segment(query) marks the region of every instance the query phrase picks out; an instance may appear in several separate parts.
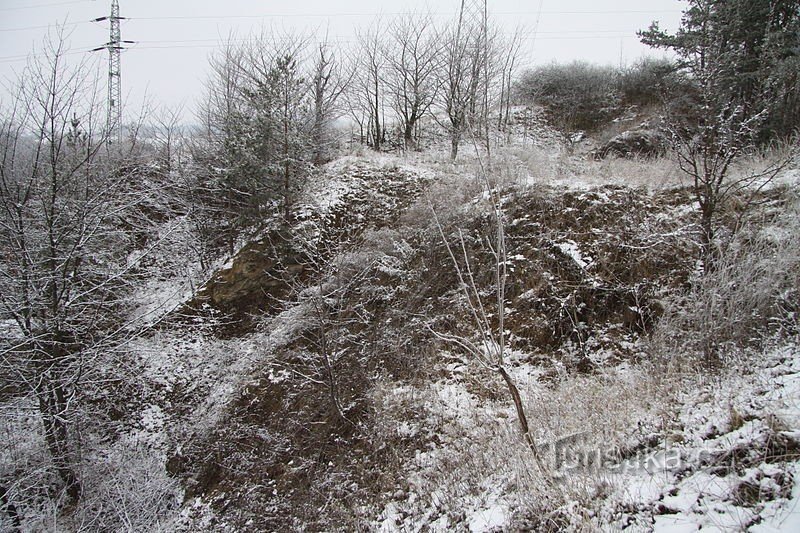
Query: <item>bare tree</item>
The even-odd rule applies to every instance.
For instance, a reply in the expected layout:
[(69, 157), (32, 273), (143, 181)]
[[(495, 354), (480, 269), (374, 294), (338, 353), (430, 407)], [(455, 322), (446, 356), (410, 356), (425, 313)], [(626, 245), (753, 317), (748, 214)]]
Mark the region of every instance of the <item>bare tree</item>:
[(126, 281), (137, 263), (128, 257), (139, 229), (136, 206), (140, 199), (130, 186), (137, 165), (122, 164), (124, 143), (108, 148), (105, 132), (96, 126), (105, 123), (103, 96), (97, 72), (84, 62), (73, 68), (67, 64), (63, 34), (47, 40), (42, 55), (31, 60), (19, 82), (10, 109), (5, 110), (0, 133), (0, 316), (8, 330), (0, 346), (0, 367), (20, 391), (35, 398), (42, 424), (45, 442), (67, 501), (74, 503), (82, 493), (77, 468), (77, 440), (72, 423), (78, 402), (88, 393), (80, 387), (91, 380), (99, 360), (113, 348), (126, 333), (119, 320), (125, 307)]
[(417, 148), (417, 130), (420, 119), (428, 113), (437, 95), (438, 87), (436, 72), (439, 66), (439, 46), (436, 32), (429, 15), (409, 14), (394, 20), (389, 29), (389, 43), (384, 51), (387, 65), (387, 91), (390, 95), (392, 107), (399, 120), (406, 150)]
[(429, 327), (429, 331), (437, 338), (460, 348), (485, 368), (497, 373), (503, 380), (514, 404), (517, 417), (523, 436), (543, 476), (549, 483), (549, 472), (542, 460), (538, 446), (531, 432), (525, 408), (518, 387), (506, 367), (506, 345), (507, 341), (505, 329), (506, 303), (506, 285), (508, 277), (508, 257), (506, 243), (504, 215), (498, 189), (492, 184), (486, 168), (481, 161), (481, 176), (490, 198), (495, 232), (494, 238), (485, 239), (493, 259), (495, 300), (491, 307), (484, 303), (483, 293), (476, 282), (462, 231), (458, 231), (458, 249), (453, 248), (431, 202), (429, 203), (435, 224), (448, 253), (478, 338), (475, 342), (473, 337), (442, 332)]
[(355, 427), (355, 422), (348, 417), (349, 404), (352, 397), (345, 383), (353, 378), (352, 373), (356, 368), (363, 368), (365, 357), (360, 351), (364, 341), (364, 325), (369, 322), (369, 308), (376, 297), (371, 283), (381, 259), (380, 255), (346, 250), (345, 244), (332, 235), (324, 235), (309, 227), (304, 229), (296, 228), (289, 238), (293, 246), (301, 251), (306, 272), (300, 276), (286, 269), (274, 278), (290, 286), (290, 296), (281, 302), (286, 309), (297, 307), (302, 309), (302, 319), (296, 322), (297, 339), (302, 341), (291, 358), (281, 363), (282, 367), (307, 383), (325, 388), (332, 409), (338, 419)]
[[(367, 280), (372, 264), (363, 265), (354, 271), (347, 270), (348, 276), (332, 273), (333, 268), (341, 265), (342, 256), (336, 261), (331, 261), (322, 275), (319, 283), (300, 292), (299, 301), (309, 308), (309, 324), (302, 336), (311, 349), (305, 358), (301, 358), (305, 372), (299, 373), (306, 379), (314, 383), (323, 385), (327, 388), (331, 405), (340, 419), (354, 426), (353, 421), (347, 416), (348, 406), (342, 402), (346, 399), (346, 393), (342, 392), (340, 371), (349, 358), (356, 357), (356, 348), (360, 340), (356, 332), (365, 320), (352, 308), (353, 293)], [(293, 372), (298, 372), (298, 368), (290, 368)]]
[(312, 145), (314, 152), (313, 162), (317, 165), (324, 163), (328, 156), (330, 148), (329, 132), (332, 121), (338, 118), (339, 113), (338, 102), (349, 86), (353, 77), (353, 71), (346, 71), (342, 64), (336, 57), (326, 39), (318, 45), (313, 67), (313, 74), (312, 79), (314, 96), (314, 121), (312, 131)]
[(484, 83), (488, 78), (485, 68), (487, 58), (486, 49), (487, 44), (485, 28), (465, 19), (464, 4), (462, 0), (460, 12), (455, 26), (442, 36), (442, 51), (444, 66), (440, 70), (442, 91), (441, 105), (447, 115), (451, 146), (451, 160), (457, 159), (460, 145), (465, 134), (471, 129), (474, 134), (481, 130), (476, 124), (481, 104), (486, 100), (482, 97), (481, 88), (488, 90)]
[(153, 135), (153, 140), (157, 151), (160, 162), (163, 166), (165, 174), (169, 174), (174, 168), (182, 166), (182, 156), (184, 129), (181, 123), (181, 118), (183, 114), (183, 106), (174, 109), (163, 107), (156, 113)]
[(221, 143), (224, 139), (233, 135), (237, 118), (244, 104), (240, 90), (242, 86), (244, 73), (240, 67), (243, 61), (244, 50), (235, 44), (235, 35), (229, 35), (228, 39), (217, 53), (213, 54), (210, 59), (210, 65), (211, 74), (206, 83), (206, 101), (201, 105), (198, 115), (208, 137)]
[(516, 73), (519, 66), (520, 53), (523, 40), (523, 33), (521, 28), (517, 28), (508, 40), (498, 48), (505, 51), (502, 58), (502, 67), (500, 70), (500, 85), (498, 119), (498, 131), (505, 131), (509, 123), (512, 100), (512, 88)]
[(366, 124), (367, 142), (375, 151), (380, 151), (386, 135), (383, 117), (384, 111), (384, 92), (383, 79), (385, 68), (385, 57), (378, 21), (370, 29), (358, 32), (357, 39), (357, 47), (358, 61), (353, 86), (354, 96), (353, 100), (357, 103), (357, 109)]

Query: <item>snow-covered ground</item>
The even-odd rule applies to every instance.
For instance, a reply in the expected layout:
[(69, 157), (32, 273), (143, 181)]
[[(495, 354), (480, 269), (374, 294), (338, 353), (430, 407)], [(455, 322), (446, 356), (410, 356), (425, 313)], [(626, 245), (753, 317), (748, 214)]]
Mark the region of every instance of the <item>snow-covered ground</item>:
[[(452, 376), (419, 391), (404, 385), (381, 397), (386, 411), (416, 414), (394, 428), (394, 438), (411, 439), (437, 432), (432, 444), (419, 450), (404, 474), (408, 484), (395, 492), (373, 525), (378, 531), (512, 531), (543, 527), (544, 522), (530, 522), (529, 514), (539, 512), (536, 498), (551, 498), (549, 514), (558, 518), (559, 530), (688, 532), (693, 530), (800, 532), (800, 349), (791, 343), (734, 363), (717, 376), (663, 376), (671, 395), (663, 398), (641, 395), (650, 387), (634, 383), (625, 394), (638, 394), (631, 403), (642, 409), (639, 429), (633, 428), (634, 440), (627, 439), (624, 451), (613, 447), (611, 438), (605, 448), (591, 423), (582, 431), (560, 436), (545, 427), (547, 415), (537, 421), (542, 406), (536, 401), (529, 402), (529, 415), (538, 436), (548, 434), (565, 443), (559, 460), (553, 456), (551, 447), (545, 455), (555, 484), (548, 489), (520, 441), (509, 399), (490, 401), (475, 396), (465, 365), (447, 363)], [(558, 391), (533, 380), (525, 389), (528, 396), (549, 395), (549, 401), (565, 400)], [(600, 404), (586, 408), (610, 419), (618, 415), (613, 406)], [(598, 385), (602, 380), (583, 377), (574, 385), (584, 390)], [(628, 374), (632, 382), (653, 379), (623, 368), (619, 378)], [(519, 381), (535, 369), (522, 365), (514, 372)], [(615, 401), (612, 394), (599, 391), (599, 398)], [(564, 412), (563, 417), (582, 418), (585, 414)]]
[(684, 392), (676, 409), (676, 430), (651, 451), (655, 460), (636, 469), (611, 477), (615, 489), (605, 508), (632, 509), (612, 520), (611, 525), (620, 528), (633, 525), (665, 532), (685, 532), (703, 529), (730, 531), (800, 531), (800, 374), (800, 346), (788, 345), (741, 362), (725, 372), (720, 378)]

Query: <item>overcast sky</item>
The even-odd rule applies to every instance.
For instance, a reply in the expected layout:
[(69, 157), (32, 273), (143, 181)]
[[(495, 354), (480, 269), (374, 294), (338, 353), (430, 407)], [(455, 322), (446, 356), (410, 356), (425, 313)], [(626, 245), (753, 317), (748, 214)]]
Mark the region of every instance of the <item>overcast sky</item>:
[[(428, 10), (439, 21), (453, 19), (461, 0), (120, 0), (121, 15), (128, 18), (122, 23), (122, 39), (137, 41), (122, 56), (122, 84), (129, 110), (140, 106), (145, 94), (157, 105), (194, 107), (202, 96), (209, 55), (222, 39), (233, 33), (241, 36), (262, 28), (308, 31), (320, 37), (327, 32), (331, 39), (346, 47), (352, 40), (355, 29), (367, 26), (379, 17), (384, 21), (399, 13)], [(646, 54), (661, 55), (638, 43), (635, 32), (648, 26), (653, 19), (672, 31), (677, 28), (684, 3), (678, 0), (488, 0), (490, 13), (506, 32), (511, 33), (517, 25), (523, 25), (526, 35), (523, 57), (529, 65), (579, 59), (602, 64), (629, 64)], [(0, 0), (0, 80), (14, 79), (25, 64), (25, 58), (39, 48), (48, 28), (58, 23), (65, 24), (70, 36), (71, 59), (76, 59), (108, 41), (108, 23), (89, 22), (109, 13), (111, 0)], [(92, 53), (107, 61), (107, 51)], [(8, 99), (8, 92), (3, 88), (0, 99)]]

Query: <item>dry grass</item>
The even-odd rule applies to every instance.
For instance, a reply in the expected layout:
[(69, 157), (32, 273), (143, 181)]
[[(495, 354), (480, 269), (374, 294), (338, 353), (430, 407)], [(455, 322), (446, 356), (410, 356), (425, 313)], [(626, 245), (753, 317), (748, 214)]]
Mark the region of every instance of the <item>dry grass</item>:
[[(375, 427), (376, 435), (390, 447), (413, 447), (419, 450), (411, 462), (402, 462), (402, 452), (396, 456), (396, 466), (406, 471), (394, 473), (402, 480), (402, 499), (393, 498), (410, 516), (423, 521), (446, 515), (451, 524), (466, 521), (473, 510), (500, 502), (512, 511), (514, 528), (542, 531), (592, 531), (590, 514), (614, 482), (600, 468), (558, 468), (554, 444), (565, 437), (580, 435), (570, 449), (590, 457), (624, 454), (637, 447), (651, 435), (670, 425), (675, 416), (675, 397), (679, 390), (680, 380), (665, 377), (646, 364), (624, 370), (592, 375), (570, 374), (549, 386), (533, 380), (521, 386), (535, 438), (541, 447), (548, 473), (540, 471), (519, 431), (510, 401), (502, 393), (491, 398), (467, 393), (472, 377), (482, 375), (478, 367), (467, 370), (457, 379), (392, 389), (392, 383), (382, 383), (373, 393), (381, 424)], [(433, 502), (433, 515), (415, 503), (420, 496), (423, 503)], [(521, 368), (516, 372), (520, 384), (529, 369)], [(408, 493), (418, 495), (405, 502)]]
[[(449, 161), (449, 154), (441, 150), (408, 153), (397, 157), (410, 164), (428, 167), (446, 178), (459, 177), (466, 187), (471, 187), (480, 171), (481, 164), (489, 166), (491, 176), (500, 186), (524, 188), (542, 184), (568, 188), (582, 188), (612, 185), (658, 190), (676, 187), (688, 186), (692, 183), (680, 170), (674, 158), (670, 156), (655, 158), (619, 158), (611, 157), (598, 161), (592, 159), (585, 155), (570, 155), (566, 149), (553, 146), (548, 148), (538, 147), (503, 146), (494, 148), (490, 160), (482, 152), (479, 158), (473, 145), (465, 145), (457, 161)], [(738, 160), (731, 172), (731, 180), (759, 173), (796, 153), (797, 147), (788, 142), (776, 143), (768, 149), (753, 153)], [(779, 176), (775, 183), (784, 183), (787, 176), (792, 177), (792, 172)]]
[(702, 357), (709, 363), (720, 363), (742, 348), (759, 346), (764, 340), (778, 334), (795, 334), (798, 329), (798, 313), (800, 305), (800, 199), (792, 190), (787, 190), (769, 222), (748, 223), (719, 254), (712, 271), (695, 277), (688, 293), (675, 295), (670, 301), (667, 311), (656, 330), (650, 350), (664, 358), (676, 353)]
[[(615, 185), (652, 190), (674, 187), (686, 184), (674, 160), (668, 157), (652, 159), (634, 158), (612, 158), (596, 161), (582, 155), (569, 155), (565, 149), (553, 148), (507, 146), (494, 149), (488, 166), (492, 181), (503, 187), (512, 187), (522, 189), (543, 184), (571, 189)], [(485, 155), (480, 159), (476, 157), (474, 149), (466, 150), (456, 162), (450, 161), (445, 153), (416, 153), (403, 156), (402, 160), (415, 165), (425, 166), (432, 169), (441, 177), (451, 182), (456, 176), (464, 186), (478, 192), (473, 185), (481, 170), (481, 164), (488, 165)]]

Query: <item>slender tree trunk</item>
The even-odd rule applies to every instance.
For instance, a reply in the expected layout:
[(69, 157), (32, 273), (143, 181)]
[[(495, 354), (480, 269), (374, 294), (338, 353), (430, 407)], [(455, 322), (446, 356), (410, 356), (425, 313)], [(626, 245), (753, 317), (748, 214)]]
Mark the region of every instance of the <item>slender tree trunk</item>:
[(290, 208), (291, 204), (290, 197), (291, 193), (290, 188), (290, 164), (289, 123), (290, 119), (289, 112), (289, 92), (287, 88), (285, 98), (283, 125), (283, 149), (284, 153), (283, 176), (283, 189), (284, 211), (284, 219), (288, 224), (290, 217)]
[(379, 81), (377, 70), (374, 74), (374, 109), (375, 131), (375, 138), (374, 147), (377, 152), (381, 150), (382, 135), (380, 117)]
[(326, 346), (323, 350), (323, 358), (330, 399), (340, 419), (346, 422), (353, 423), (345, 416), (343, 408), (340, 401), (338, 387), (336, 378), (327, 348)]
[(696, 198), (700, 208), (701, 252), (704, 273), (709, 273), (714, 269), (715, 258), (716, 254), (714, 248), (715, 231), (714, 230), (714, 220), (716, 208), (714, 197), (714, 191), (708, 186), (704, 184), (696, 192)]
[(530, 433), (529, 425), (520, 393), (513, 380), (502, 365), (498, 365), (497, 369), (505, 382), (514, 403), (519, 423), (526, 443), (532, 452), (537, 465), (545, 478), (549, 481), (549, 471), (543, 463), (537, 446), (533, 437)]
[(19, 515), (15, 505), (9, 500), (7, 489), (5, 486), (0, 486), (0, 506), (4, 507), (7, 515), (11, 523), (11, 531), (19, 531), (21, 528), (21, 524)]
[(58, 382), (58, 378), (51, 379), (47, 376), (42, 376), (42, 385), (37, 394), (39, 402), (39, 406), (43, 424), (45, 440), (57, 473), (63, 483), (70, 503), (74, 504), (78, 501), (80, 494), (80, 486), (70, 457), (68, 431), (65, 415), (67, 408), (66, 394), (63, 388)]
[(319, 106), (315, 114), (314, 130), (313, 134), (314, 152), (313, 163), (317, 166), (321, 165), (324, 161), (325, 157), (325, 142), (323, 128), (324, 130), (324, 116), (320, 107)]
[(504, 121), (505, 98), (506, 98), (505, 92), (506, 88), (505, 78), (506, 74), (505, 69), (502, 74), (501, 83), (501, 91), (499, 99), (500, 105), (499, 104), (498, 123), (498, 131), (505, 132)]
[(314, 121), (312, 138), (314, 146), (313, 147), (314, 152), (313, 163), (318, 166), (324, 162), (326, 149), (325, 128), (325, 97), (323, 73), (318, 72), (315, 84), (314, 113)]
[(713, 269), (714, 257), (714, 231), (712, 218), (708, 212), (704, 209), (701, 216), (701, 244), (704, 268), (705, 272), (709, 272)]

